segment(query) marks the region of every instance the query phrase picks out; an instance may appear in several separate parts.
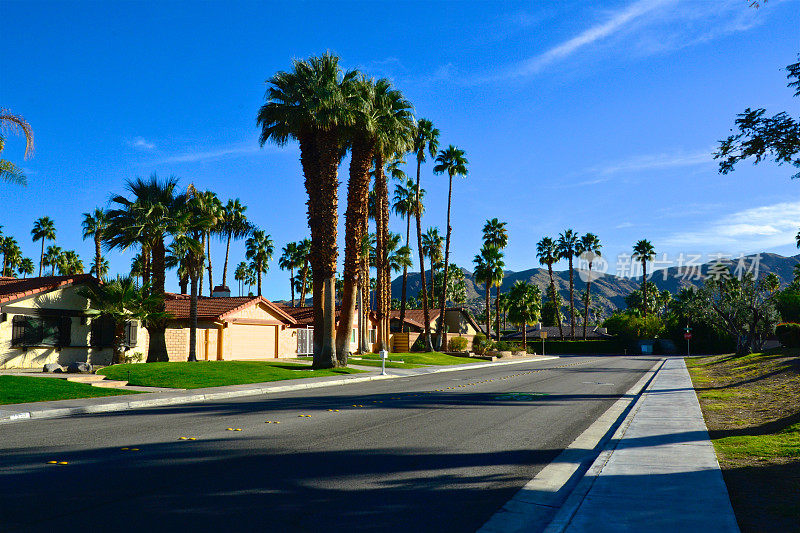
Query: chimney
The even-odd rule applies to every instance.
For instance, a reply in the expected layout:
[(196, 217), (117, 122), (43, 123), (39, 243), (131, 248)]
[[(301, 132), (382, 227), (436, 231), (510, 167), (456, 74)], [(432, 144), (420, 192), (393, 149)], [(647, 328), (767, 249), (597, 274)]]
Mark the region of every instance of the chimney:
[(226, 286), (220, 285), (213, 288), (212, 297), (230, 297), (231, 293), (230, 289)]

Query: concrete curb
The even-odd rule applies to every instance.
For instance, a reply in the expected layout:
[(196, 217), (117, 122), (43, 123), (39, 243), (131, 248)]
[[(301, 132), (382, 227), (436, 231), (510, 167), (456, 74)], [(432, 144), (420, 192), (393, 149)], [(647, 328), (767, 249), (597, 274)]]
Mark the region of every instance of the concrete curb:
[[(17, 411), (10, 409), (13, 405), (0, 406), (0, 424), (19, 421), (61, 417), (155, 407), (195, 403), (240, 397), (360, 383), (371, 381), (413, 377), (438, 373), (450, 372), (549, 360), (559, 358), (554, 356), (543, 356), (532, 359), (523, 359), (505, 362), (491, 362), (462, 365), (457, 367), (435, 368), (425, 368), (414, 374), (392, 375), (373, 375), (341, 378), (336, 380), (316, 381), (283, 385), (255, 384), (228, 386), (225, 391), (207, 392), (194, 392), (190, 391), (164, 396), (171, 393), (146, 393), (142, 395), (131, 395), (129, 399), (122, 401), (106, 401), (71, 407), (55, 407)], [(154, 399), (151, 395), (161, 395)], [(78, 399), (65, 401), (82, 401)]]
[[(559, 456), (546, 466), (518, 492), (478, 530), (482, 533), (499, 533), (541, 531), (535, 524), (548, 524), (546, 532), (559, 531), (563, 529), (551, 529), (580, 490), (590, 471), (602, 460), (601, 470), (611, 453), (604, 457), (606, 445), (627, 427), (645, 390), (651, 385), (657, 373), (667, 360), (662, 359), (657, 362), (619, 399), (569, 445)], [(581, 495), (574, 510), (569, 514), (568, 523), (583, 498)]]

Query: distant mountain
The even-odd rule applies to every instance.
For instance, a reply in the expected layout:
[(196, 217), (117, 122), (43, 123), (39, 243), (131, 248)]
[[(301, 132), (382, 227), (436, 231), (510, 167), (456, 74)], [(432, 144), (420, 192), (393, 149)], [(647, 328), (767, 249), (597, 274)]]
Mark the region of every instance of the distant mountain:
[[(624, 297), (640, 287), (641, 277), (622, 277), (612, 274), (600, 274), (592, 283), (592, 296), (594, 301), (602, 307), (606, 317), (617, 309), (626, 308)], [(754, 255), (745, 257), (741, 267), (747, 269), (757, 265), (759, 278), (773, 272), (779, 277), (784, 286), (793, 280), (793, 267), (800, 262), (800, 254), (788, 257), (770, 253), (763, 253), (758, 256)], [(712, 262), (695, 265), (696, 269), (675, 266), (657, 271), (648, 280), (661, 290), (668, 290), (673, 293), (677, 293), (681, 287), (701, 284), (702, 280), (691, 279), (698, 272), (706, 275)], [(520, 280), (536, 284), (545, 294), (549, 281), (547, 269), (539, 267), (521, 271), (505, 271), (501, 292), (507, 292), (516, 281)], [(467, 306), (474, 311), (483, 310), (485, 289), (483, 285), (475, 283), (472, 272), (463, 268), (467, 295)], [(565, 303), (569, 297), (569, 271), (553, 271), (556, 287)], [(416, 297), (421, 289), (419, 272), (408, 272), (408, 297)], [(586, 285), (576, 269), (574, 273), (575, 296), (576, 306)], [(392, 280), (392, 297), (400, 299), (402, 291), (402, 275)], [(734, 259), (730, 265), (734, 269), (739, 266), (738, 259)], [(608, 270), (613, 271), (617, 265), (610, 264)], [(430, 280), (430, 270), (425, 277)]]

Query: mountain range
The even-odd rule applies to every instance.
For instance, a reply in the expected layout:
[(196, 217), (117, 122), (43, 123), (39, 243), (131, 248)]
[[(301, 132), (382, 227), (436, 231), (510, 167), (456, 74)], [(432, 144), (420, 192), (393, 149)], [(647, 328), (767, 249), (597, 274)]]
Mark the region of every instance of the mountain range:
[[(641, 285), (641, 274), (638, 270), (639, 275), (635, 277), (623, 276), (607, 273), (594, 273), (591, 291), (594, 305), (599, 305), (606, 317), (615, 311), (626, 307), (624, 298)], [(725, 261), (734, 273), (738, 267), (742, 271), (751, 270), (760, 277), (773, 272), (778, 276), (783, 287), (792, 281), (794, 266), (800, 263), (800, 254), (788, 257), (770, 253), (761, 253)], [(695, 262), (686, 266), (674, 266), (657, 270), (652, 275), (648, 272), (649, 281), (659, 289), (676, 293), (683, 287), (702, 284), (702, 279), (697, 279), (698, 275), (704, 276), (714, 271), (716, 260), (703, 263)], [(535, 267), (530, 269), (519, 271), (506, 270), (500, 290), (506, 293), (518, 280), (536, 284), (545, 295), (549, 282), (549, 276), (546, 268)], [(464, 274), (467, 298), (465, 305), (475, 312), (481, 311), (484, 307), (484, 298), (485, 290), (483, 284), (476, 283), (472, 272), (461, 267)], [(554, 281), (563, 301), (567, 304), (569, 297), (569, 270), (554, 271)], [(420, 273), (411, 271), (408, 275), (408, 297), (416, 297), (421, 289)], [(577, 267), (574, 271), (574, 293), (576, 305), (586, 285)], [(402, 276), (398, 276), (392, 282), (392, 297), (400, 300), (402, 292)], [(496, 291), (492, 289), (492, 306)], [(608, 269), (614, 269), (618, 266), (611, 264)], [(426, 279), (430, 279), (430, 270), (426, 274)], [(625, 270), (630, 271), (629, 263)]]

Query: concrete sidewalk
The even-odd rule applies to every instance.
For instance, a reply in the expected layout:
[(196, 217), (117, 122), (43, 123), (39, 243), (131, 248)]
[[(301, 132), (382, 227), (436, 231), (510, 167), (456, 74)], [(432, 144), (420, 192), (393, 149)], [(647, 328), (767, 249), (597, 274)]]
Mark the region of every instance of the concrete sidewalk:
[(558, 358), (549, 356), (536, 356), (504, 362), (486, 362), (412, 369), (386, 369), (387, 375), (380, 375), (380, 369), (371, 367), (369, 372), (339, 376), (332, 376), (286, 380), (271, 382), (182, 390), (175, 389), (169, 392), (160, 392), (78, 399), (0, 405), (0, 423), (26, 420), (69, 416), (190, 403), (221, 400), (238, 397), (275, 393), (372, 381), (456, 371), (548, 360)]
[(726, 488), (685, 363), (682, 358), (671, 358), (666, 361), (634, 408), (617, 431), (604, 452), (597, 459), (545, 531), (552, 532), (662, 532), (700, 531), (707, 532), (739, 532)]

